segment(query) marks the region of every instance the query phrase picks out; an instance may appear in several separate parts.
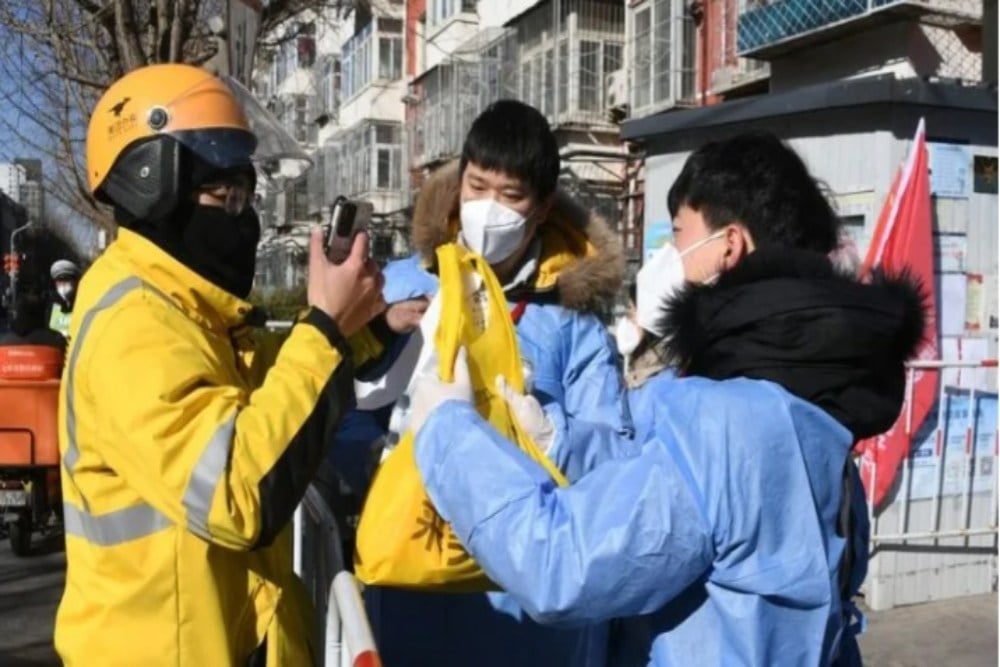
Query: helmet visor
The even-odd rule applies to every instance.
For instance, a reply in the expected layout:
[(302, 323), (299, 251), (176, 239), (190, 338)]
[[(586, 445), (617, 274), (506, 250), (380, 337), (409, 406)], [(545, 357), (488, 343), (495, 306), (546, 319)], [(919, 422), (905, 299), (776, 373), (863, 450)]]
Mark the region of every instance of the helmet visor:
[(256, 99), (251, 92), (230, 76), (207, 79), (189, 89), (165, 106), (151, 109), (147, 120), (152, 130), (170, 135), (208, 164), (224, 170), (253, 166), (261, 173), (273, 179), (296, 180), (304, 176), (312, 164), (311, 160), (279, 120)]
[(227, 76), (221, 79), (229, 88), (241, 107), (251, 128), (257, 139), (257, 147), (253, 161), (269, 180), (297, 181), (304, 177), (312, 166), (312, 160), (280, 121), (243, 85), (231, 77)]

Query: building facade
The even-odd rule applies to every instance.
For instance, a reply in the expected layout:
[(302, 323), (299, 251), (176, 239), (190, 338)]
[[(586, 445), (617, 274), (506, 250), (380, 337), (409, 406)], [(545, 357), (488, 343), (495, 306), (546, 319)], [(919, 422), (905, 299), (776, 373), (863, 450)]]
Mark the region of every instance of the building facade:
[(309, 155), (313, 165), (305, 178), (265, 190), (261, 207), (265, 231), (258, 259), (257, 285), (264, 289), (296, 287), (304, 283), (307, 235), (309, 224), (327, 222), (333, 201), (339, 196), (370, 201), (375, 206), (371, 233), (374, 256), (383, 261), (407, 252), (406, 209), (409, 203), (409, 190), (404, 185), (405, 164), (404, 157), (403, 3), (387, 1), (327, 10), (319, 14), (304, 14), (263, 40), (273, 45), (263, 49), (254, 69), (254, 90)]
[(310, 153), (314, 167), (306, 179), (268, 191), (263, 207), (267, 235), (260, 263), (261, 283), (299, 281), (301, 270), (289, 271), (286, 263), (302, 253), (305, 223), (324, 220), (336, 195), (368, 200), (374, 204), (373, 251), (379, 259), (407, 254), (410, 206), (426, 174), (458, 156), (471, 121), (494, 100), (513, 97), (533, 105), (548, 117), (556, 133), (563, 159), (561, 186), (617, 227), (634, 272), (640, 262), (643, 234), (643, 155), (620, 140), (620, 124), (628, 118), (689, 108), (758, 90), (767, 82), (768, 66), (740, 58), (736, 51), (738, 0), (511, 0), (385, 0), (375, 3), (349, 3), (316, 16), (306, 14), (265, 39), (254, 73), (255, 90)]

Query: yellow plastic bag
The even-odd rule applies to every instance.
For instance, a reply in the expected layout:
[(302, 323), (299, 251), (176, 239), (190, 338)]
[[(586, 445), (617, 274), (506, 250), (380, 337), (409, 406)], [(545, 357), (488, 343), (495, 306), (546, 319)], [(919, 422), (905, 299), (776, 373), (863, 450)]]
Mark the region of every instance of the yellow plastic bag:
[[(496, 589), (434, 508), (423, 487), (414, 456), (414, 434), (408, 431), (376, 472), (362, 512), (356, 540), (355, 575), (365, 583), (416, 589), (455, 592), (487, 591)], [(522, 364), (511, 317), (501, 285), (485, 260), (453, 243), (437, 248), (440, 284), (441, 314), (434, 342), (441, 379), (451, 382), (458, 348), (466, 347), (477, 411), (501, 433), (544, 467), (559, 485), (567, 484), (564, 477), (520, 427), (496, 389), (495, 378), (501, 374), (516, 391), (523, 391)]]

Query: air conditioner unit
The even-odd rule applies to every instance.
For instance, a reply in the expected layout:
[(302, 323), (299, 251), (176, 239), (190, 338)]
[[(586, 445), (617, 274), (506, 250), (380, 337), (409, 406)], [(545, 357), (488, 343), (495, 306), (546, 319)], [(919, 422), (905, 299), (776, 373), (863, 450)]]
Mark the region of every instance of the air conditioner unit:
[(712, 72), (710, 86), (713, 91), (725, 90), (732, 86), (735, 73), (735, 68), (731, 66), (724, 66)]
[(609, 109), (623, 106), (628, 104), (628, 91), (626, 70), (623, 68), (610, 73), (605, 76), (605, 98), (606, 102), (605, 106)]

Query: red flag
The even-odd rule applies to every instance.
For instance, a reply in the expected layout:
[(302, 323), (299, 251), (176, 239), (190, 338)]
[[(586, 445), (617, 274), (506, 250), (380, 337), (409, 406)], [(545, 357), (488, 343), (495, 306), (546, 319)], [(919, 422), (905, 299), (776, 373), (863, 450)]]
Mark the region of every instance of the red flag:
[[(921, 360), (939, 359), (934, 287), (933, 252), (929, 175), (924, 122), (921, 118), (909, 156), (897, 174), (881, 211), (863, 267), (863, 276), (874, 267), (880, 267), (894, 274), (906, 269), (921, 281), (927, 296), (927, 325), (924, 341), (916, 357)], [(909, 453), (911, 437), (927, 416), (936, 398), (939, 371), (918, 369), (913, 375), (907, 398), (912, 404), (912, 410), (904, 409), (891, 428), (886, 433), (859, 443), (857, 449), (862, 453), (861, 476), (869, 500), (876, 508), (881, 505), (892, 486), (901, 463)]]

